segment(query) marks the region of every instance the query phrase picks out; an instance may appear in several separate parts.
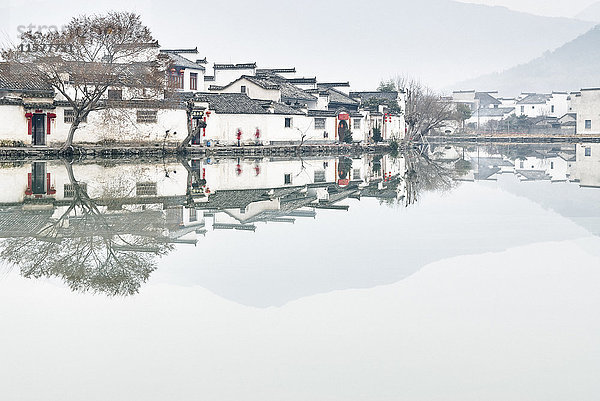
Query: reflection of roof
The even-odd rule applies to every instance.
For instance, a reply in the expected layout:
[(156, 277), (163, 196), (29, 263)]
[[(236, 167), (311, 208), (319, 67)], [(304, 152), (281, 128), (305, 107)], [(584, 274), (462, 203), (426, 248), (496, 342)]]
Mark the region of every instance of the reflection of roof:
[(0, 237), (2, 238), (22, 236), (31, 236), (36, 234), (50, 222), (50, 217), (54, 214), (54, 209), (37, 211), (24, 210), (16, 207), (14, 208), (0, 210)]
[(547, 175), (545, 171), (541, 170), (517, 170), (517, 173), (523, 177), (528, 181), (550, 180), (551, 180), (551, 176)]
[(476, 180), (486, 180), (491, 179), (491, 177), (502, 170), (498, 167), (494, 167), (480, 166), (477, 172), (473, 174)]

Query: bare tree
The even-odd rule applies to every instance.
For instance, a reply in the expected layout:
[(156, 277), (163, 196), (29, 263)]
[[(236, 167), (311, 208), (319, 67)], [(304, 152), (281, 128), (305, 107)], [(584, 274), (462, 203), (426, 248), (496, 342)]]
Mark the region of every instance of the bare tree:
[(140, 16), (134, 13), (110, 12), (105, 15), (80, 16), (72, 19), (62, 31), (34, 32), (23, 33), (21, 42), (17, 47), (3, 51), (2, 56), (18, 75), (25, 74), (36, 78), (55, 89), (74, 111), (74, 119), (63, 147), (64, 152), (72, 147), (75, 132), (91, 112), (111, 107), (111, 102), (105, 100), (109, 88), (118, 88), (136, 90), (157, 96), (165, 89), (167, 58), (158, 52), (158, 45), (148, 28), (142, 24)]
[(433, 90), (414, 79), (399, 76), (395, 79), (398, 90), (404, 90), (407, 96), (406, 101), (405, 118), (408, 130), (406, 138), (409, 141), (416, 141), (421, 140), (432, 131), (441, 127), (448, 121), (454, 118), (454, 109), (451, 102), (445, 101), (442, 96)]

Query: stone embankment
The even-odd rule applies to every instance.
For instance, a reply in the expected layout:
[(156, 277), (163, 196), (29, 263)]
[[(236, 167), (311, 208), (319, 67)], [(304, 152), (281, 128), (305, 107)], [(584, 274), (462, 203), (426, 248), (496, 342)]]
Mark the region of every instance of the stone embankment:
[(28, 147), (0, 148), (0, 159), (11, 160), (21, 160), (34, 159), (38, 160), (53, 159), (66, 156), (74, 158), (122, 158), (175, 156), (198, 157), (212, 156), (231, 157), (254, 157), (287, 156), (332, 155), (347, 155), (385, 152), (389, 150), (389, 144), (377, 144), (365, 145), (359, 144), (319, 145), (306, 144), (302, 145), (277, 145), (228, 147), (223, 146), (214, 147), (194, 146), (180, 150), (173, 146), (102, 146), (84, 145), (73, 148), (71, 152), (63, 152), (57, 147)]
[(440, 143), (450, 143), (454, 144), (469, 143), (478, 143), (482, 144), (489, 143), (540, 144), (545, 143), (565, 143), (569, 144), (586, 143), (600, 143), (600, 135), (596, 136), (588, 135), (570, 135), (566, 136), (548, 135), (529, 135), (507, 134), (496, 134), (492, 135), (473, 135), (433, 136), (427, 137), (427, 142)]

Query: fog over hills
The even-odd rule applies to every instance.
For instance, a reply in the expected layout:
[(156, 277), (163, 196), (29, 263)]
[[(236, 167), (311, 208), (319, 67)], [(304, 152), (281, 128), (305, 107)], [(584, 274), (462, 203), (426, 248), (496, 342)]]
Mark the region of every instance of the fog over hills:
[(600, 1), (589, 6), (583, 10), (583, 11), (576, 15), (576, 18), (581, 20), (588, 21), (592, 21), (598, 23), (600, 23)]
[(323, 80), (350, 80), (355, 89), (367, 89), (376, 86), (379, 80), (403, 73), (418, 77), (432, 86), (441, 87), (526, 62), (569, 41), (591, 28), (593, 23), (574, 19), (542, 17), (498, 7), (463, 3), (447, 0), (374, 0), (367, 2), (355, 0), (307, 0), (295, 1), (265, 0), (258, 2), (243, 0), (227, 0), (203, 2), (191, 8), (157, 0), (131, 0), (127, 2), (108, 0), (102, 5), (94, 3), (76, 4), (66, 0), (55, 0), (52, 7), (30, 7), (25, 3), (14, 2), (0, 6), (2, 29), (13, 36), (19, 24), (62, 24), (72, 16), (80, 13), (103, 12), (110, 9), (138, 11), (164, 47), (198, 47), (201, 57), (207, 56), (211, 62), (244, 62), (255, 61), (262, 67), (296, 66), (301, 75), (316, 75)]
[(453, 86), (454, 89), (498, 90), (503, 95), (517, 95), (523, 91), (529, 92), (572, 91), (587, 87), (600, 87), (600, 24), (586, 33), (552, 52), (548, 52), (541, 57), (535, 59), (528, 63), (517, 66), (500, 73), (487, 75), (460, 83)]

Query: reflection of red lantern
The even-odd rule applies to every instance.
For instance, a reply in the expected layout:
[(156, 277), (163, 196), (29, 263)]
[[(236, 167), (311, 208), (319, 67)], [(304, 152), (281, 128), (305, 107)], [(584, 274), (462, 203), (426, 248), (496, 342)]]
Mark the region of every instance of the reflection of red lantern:
[(260, 129), (258, 128), (257, 127), (255, 135), (256, 139), (259, 139), (260, 137)]
[(254, 168), (256, 176), (258, 176), (260, 173), (260, 166), (257, 164)]
[(242, 171), (241, 165), (238, 163), (236, 167), (236, 171), (237, 175), (241, 175)]
[(238, 142), (240, 139), (241, 141), (242, 133), (241, 129), (238, 129), (237, 132), (237, 138)]

